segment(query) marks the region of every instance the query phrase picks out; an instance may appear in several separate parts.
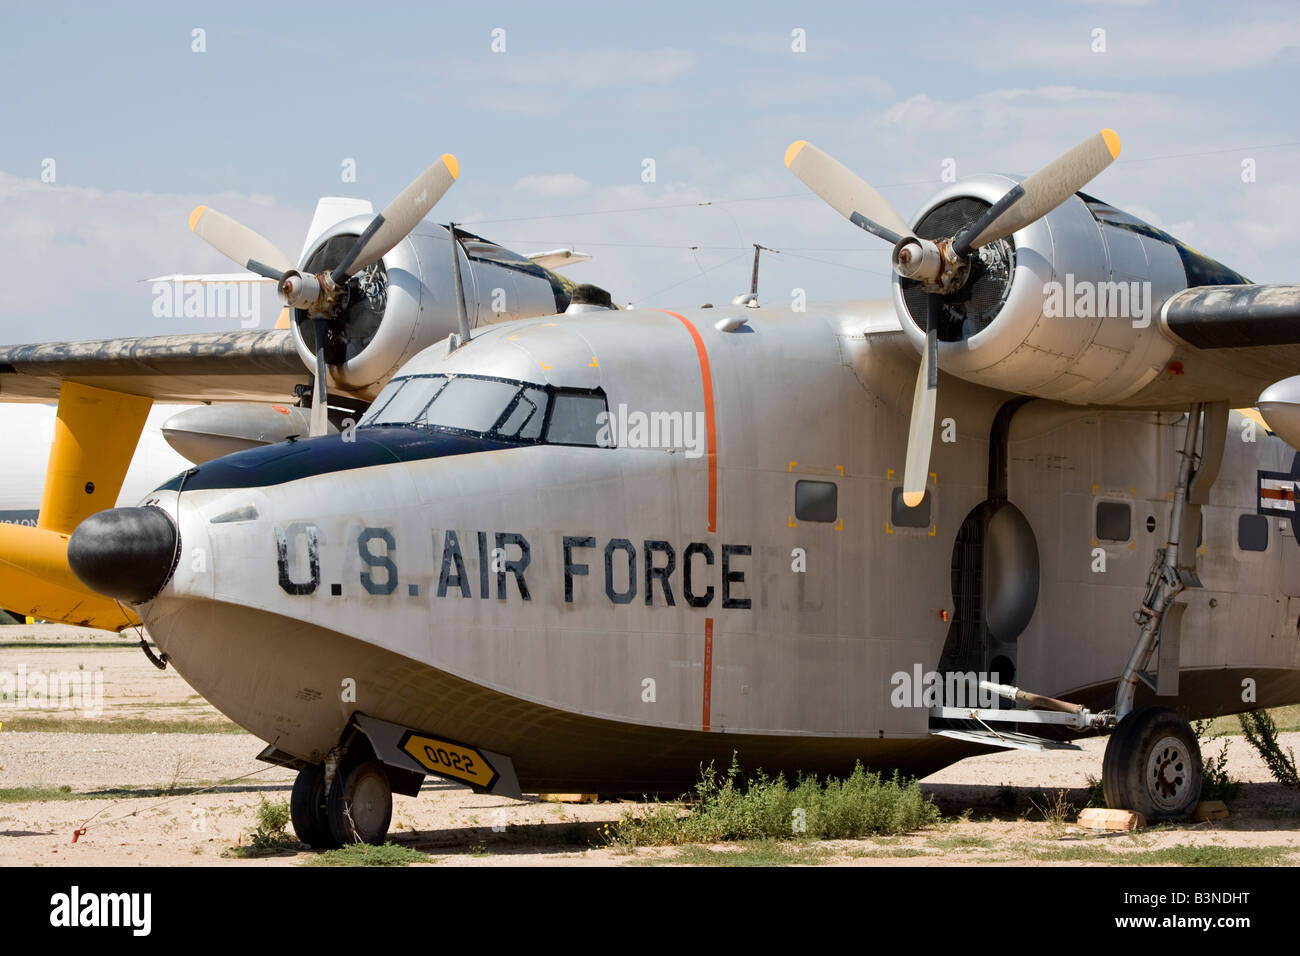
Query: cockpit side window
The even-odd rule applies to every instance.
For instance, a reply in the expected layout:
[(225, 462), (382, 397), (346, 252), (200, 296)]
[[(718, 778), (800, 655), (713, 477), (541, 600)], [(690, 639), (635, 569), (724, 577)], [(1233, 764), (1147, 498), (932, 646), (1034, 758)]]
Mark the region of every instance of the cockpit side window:
[(598, 416), (607, 410), (604, 395), (585, 392), (558, 392), (553, 399), (550, 417), (545, 437), (548, 443), (556, 444), (597, 446), (601, 444), (598, 440), (601, 422)]

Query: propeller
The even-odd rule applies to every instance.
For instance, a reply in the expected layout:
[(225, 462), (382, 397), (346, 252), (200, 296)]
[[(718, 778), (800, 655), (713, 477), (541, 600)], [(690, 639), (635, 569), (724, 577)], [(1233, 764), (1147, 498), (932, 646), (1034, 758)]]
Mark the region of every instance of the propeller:
[(313, 437), (327, 432), (327, 365), (326, 350), (329, 333), (349, 305), (349, 279), (379, 260), (405, 238), (432, 209), (458, 178), (459, 168), (455, 157), (446, 153), (424, 171), (375, 216), (333, 269), (312, 275), (299, 272), (288, 257), (266, 238), (235, 220), (207, 206), (199, 206), (190, 214), (190, 229), (236, 263), (257, 274), (276, 280), (281, 298), (290, 307), (307, 311), (314, 324), (316, 350), (316, 392), (311, 406), (310, 433)]
[(903, 501), (909, 508), (919, 505), (925, 496), (937, 401), (937, 329), (946, 307), (945, 296), (961, 291), (971, 274), (972, 257), (978, 248), (1008, 236), (1048, 214), (1102, 172), (1120, 153), (1120, 139), (1114, 131), (1106, 128), (1067, 151), (1012, 188), (957, 236), (936, 241), (917, 237), (879, 192), (822, 150), (803, 140), (792, 143), (785, 152), (785, 164), (803, 183), (850, 222), (892, 244), (891, 264), (899, 276), (918, 281), (927, 293), (926, 340), (913, 397), (903, 484)]
[(905, 461), (903, 488), (903, 502), (909, 508), (917, 507), (923, 500), (928, 473), (937, 402), (937, 327), (944, 305), (942, 296), (937, 293), (928, 293), (927, 300), (926, 344), (915, 386), (910, 422), (909, 438)]

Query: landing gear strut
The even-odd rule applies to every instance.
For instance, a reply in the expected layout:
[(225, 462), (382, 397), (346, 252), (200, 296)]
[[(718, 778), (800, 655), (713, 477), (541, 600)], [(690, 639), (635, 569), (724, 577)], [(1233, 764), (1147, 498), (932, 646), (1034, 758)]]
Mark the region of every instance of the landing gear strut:
[[(1201, 587), (1193, 569), (1180, 566), (1180, 550), (1185, 535), (1190, 489), (1203, 460), (1199, 450), (1202, 419), (1209, 423), (1205, 405), (1193, 405), (1188, 416), (1177, 484), (1173, 492), (1167, 547), (1157, 550), (1141, 609), (1133, 615), (1140, 628), (1139, 638), (1117, 686), (1113, 716), (1120, 721), (1108, 741), (1103, 763), (1103, 789), (1108, 807), (1140, 811), (1149, 819), (1175, 819), (1189, 816), (1199, 799), (1202, 781), (1202, 763), (1198, 739), (1186, 721), (1170, 709), (1153, 706), (1134, 711), (1134, 699), (1139, 680), (1158, 692), (1167, 694), (1145, 670), (1161, 645), (1166, 614), (1176, 598), (1186, 587)], [(1177, 652), (1175, 643), (1173, 659), (1163, 664), (1174, 669), (1176, 694)]]
[(371, 760), (345, 760), (339, 763), (328, 788), (325, 783), (327, 775), (325, 765), (311, 765), (300, 771), (294, 785), (291, 801), (291, 816), (295, 832), (301, 841), (316, 849), (329, 849), (352, 843), (382, 844), (386, 838), (392, 814), (392, 789), (386, 772), (379, 762)]

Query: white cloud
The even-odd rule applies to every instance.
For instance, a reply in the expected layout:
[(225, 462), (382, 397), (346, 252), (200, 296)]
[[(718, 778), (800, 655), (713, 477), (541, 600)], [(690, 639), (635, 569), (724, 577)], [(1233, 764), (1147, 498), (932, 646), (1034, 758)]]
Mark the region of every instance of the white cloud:
[(572, 173), (563, 173), (550, 175), (527, 175), (517, 180), (513, 186), (514, 190), (548, 198), (570, 197), (586, 192), (591, 184), (586, 180)]
[[(69, 185), (49, 184), (0, 172), (0, 248), (5, 249), (7, 280), (0, 284), (0, 313), (3, 317), (5, 343), (238, 329), (239, 319), (162, 319), (152, 316), (152, 291), (143, 278), (178, 272), (234, 272), (231, 262), (188, 231), (188, 217), (195, 205), (208, 204), (256, 229), (293, 256), (300, 250), (311, 212), (279, 206), (270, 197), (227, 194), (202, 196), (102, 190)], [(269, 327), (280, 311), (272, 290), (263, 288), (262, 327)]]
[[(1203, 12), (1191, 17), (1163, 18), (1157, 23), (1115, 8), (1122, 4), (1113, 2), (1088, 20), (1078, 19), (1033, 22), (1015, 18), (999, 21), (997, 56), (991, 56), (982, 42), (954, 45), (967, 62), (985, 69), (1024, 69), (1047, 70), (1054, 74), (1084, 72), (1096, 82), (1140, 76), (1195, 76), (1254, 69), (1275, 62), (1294, 62), (1300, 45), (1300, 16), (1292, 8), (1268, 17), (1252, 18), (1248, 11), (1232, 3), (1214, 7), (1220, 18), (1209, 22)], [(1093, 30), (1105, 29), (1105, 52), (1093, 52)]]
[(589, 90), (627, 87), (669, 85), (693, 70), (699, 62), (698, 54), (674, 46), (645, 50), (596, 47), (577, 51), (564, 50), (535, 53), (509, 50), (491, 56), (490, 70), (485, 70), (482, 57), (465, 58), (450, 64), (443, 60), (422, 60), (380, 64), (378, 69), (388, 72), (442, 75), (464, 71), (475, 78), (468, 95), (474, 95), (479, 90), (496, 91), (504, 89), (525, 98), (530, 91)]
[[(697, 53), (671, 46), (647, 50), (600, 47), (576, 51), (556, 50), (540, 54), (509, 49), (505, 53), (491, 54), (485, 70), (482, 56), (462, 56), (449, 62), (442, 60), (401, 61), (378, 64), (375, 68), (378, 72), (419, 76), (422, 84), (430, 77), (443, 78), (449, 73), (473, 77), (456, 95), (485, 110), (546, 116), (567, 110), (589, 108), (592, 95), (600, 91), (626, 95), (666, 90), (691, 73), (700, 62)], [(679, 105), (680, 93), (658, 103), (651, 102), (650, 108), (660, 112)], [(642, 106), (628, 106), (624, 112), (631, 117), (642, 111)]]
[(783, 76), (772, 74), (766, 74), (755, 77), (742, 88), (741, 93), (750, 103), (768, 108), (778, 104), (801, 104), (816, 103), (823, 107), (838, 100), (875, 100), (893, 96), (894, 89), (891, 83), (880, 77), (868, 74), (842, 76), (826, 75)]

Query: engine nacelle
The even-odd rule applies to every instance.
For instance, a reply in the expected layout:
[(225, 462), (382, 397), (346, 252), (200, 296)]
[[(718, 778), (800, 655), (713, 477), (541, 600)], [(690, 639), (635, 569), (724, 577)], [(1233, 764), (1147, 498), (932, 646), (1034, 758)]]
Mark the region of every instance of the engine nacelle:
[(1267, 388), (1259, 397), (1257, 407), (1267, 424), (1269, 429), (1293, 448), (1300, 448), (1300, 376), (1293, 376), (1275, 383)]
[[(283, 441), (292, 436), (306, 436), (310, 434), (310, 413), (308, 409), (285, 405), (220, 403), (191, 407), (172, 416), (161, 425), (161, 433), (171, 448), (195, 465), (202, 464), (212, 459), (246, 449)], [(327, 423), (327, 433), (337, 433), (333, 424)]]
[[(1197, 256), (1160, 231), (1102, 203), (1074, 196), (1046, 215), (1012, 235), (976, 250), (970, 279), (960, 292), (944, 297), (948, 307), (938, 330), (938, 365), (946, 372), (989, 387), (1074, 403), (1114, 403), (1138, 391), (1162, 370), (1176, 345), (1160, 331), (1159, 308), (1167, 297), (1189, 286), (1187, 255)], [(933, 197), (915, 219), (915, 235), (935, 239), (954, 236), (1009, 190), (1017, 179), (985, 174), (950, 185)], [(918, 283), (895, 275), (892, 296), (906, 334), (920, 350), (925, 344), (926, 294)], [(1208, 272), (1229, 270), (1199, 256)]]
[[(332, 388), (345, 390), (362, 398), (372, 399), (397, 369), (416, 353), (458, 330), (449, 233), (445, 227), (425, 220), (378, 262), (351, 279), (353, 294), (344, 316), (330, 337), (326, 355)], [(562, 286), (545, 270), (518, 254), (460, 231), (462, 244), (460, 258), (470, 328), (489, 323), (563, 312), (570, 302)], [(305, 253), (299, 270), (307, 275), (330, 269), (339, 262), (372, 217), (364, 213), (344, 220), (325, 230)], [(305, 310), (294, 309), (292, 328), (296, 347), (308, 371), (315, 371), (316, 328)]]

